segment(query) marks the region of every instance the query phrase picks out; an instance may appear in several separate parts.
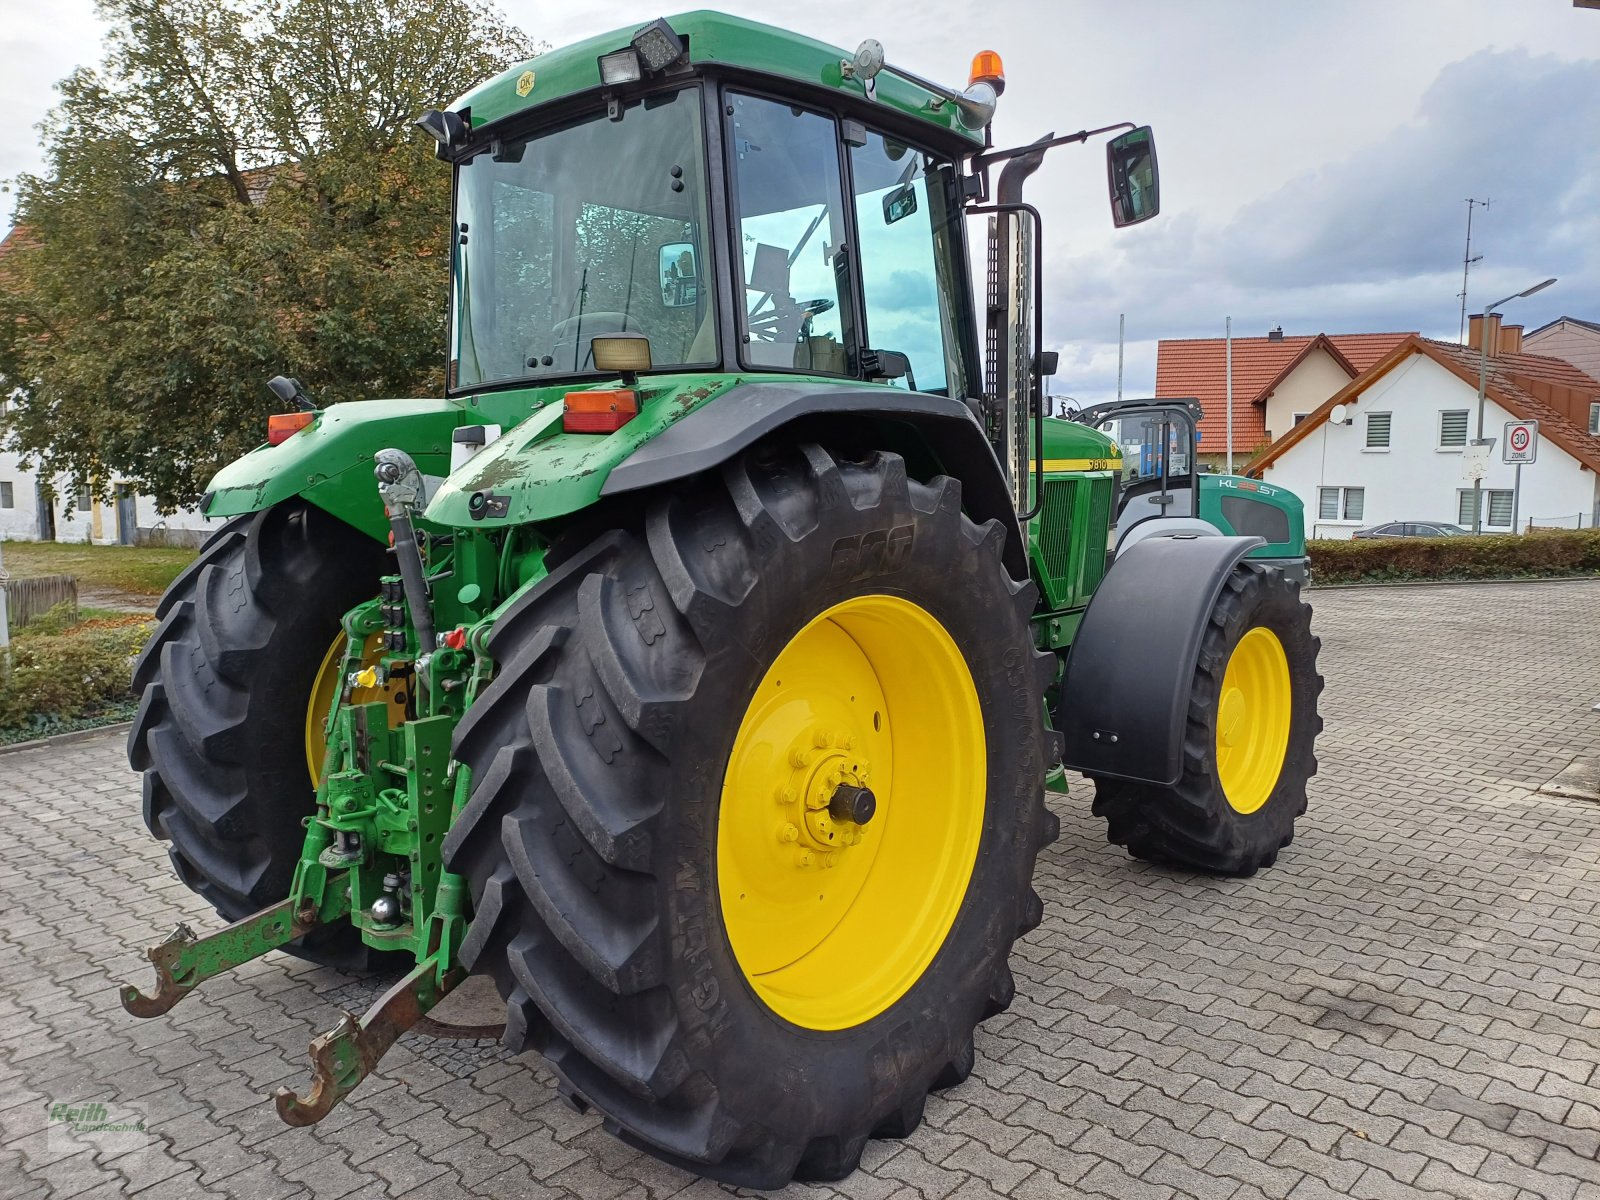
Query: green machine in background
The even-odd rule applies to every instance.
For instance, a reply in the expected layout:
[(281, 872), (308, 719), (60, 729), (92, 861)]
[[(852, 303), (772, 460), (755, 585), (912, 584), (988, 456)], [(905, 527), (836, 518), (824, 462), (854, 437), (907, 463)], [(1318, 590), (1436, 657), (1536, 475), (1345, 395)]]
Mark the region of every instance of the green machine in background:
[(1092, 424), (1113, 434), (1122, 452), (1122, 472), (1112, 549), (1120, 552), (1146, 537), (1185, 531), (1204, 536), (1212, 533), (1260, 538), (1262, 542), (1245, 557), (1275, 568), (1301, 583), (1307, 579), (1303, 503), (1290, 491), (1241, 476), (1199, 471), (1196, 466), (1197, 426), (1202, 410), (1194, 399), (1136, 399), (1093, 406), (1071, 416), (1073, 421)]
[[(142, 702), (128, 741), (149, 829), (168, 844), (175, 873), (233, 925), (201, 937), (185, 926), (150, 952), (159, 987), (122, 993), (132, 1014), (164, 1013), (208, 977), (275, 947), (346, 968), (395, 968), (401, 978), (361, 1019), (348, 1015), (314, 1042), (312, 1088), (276, 1095), (290, 1125), (317, 1122), (468, 972), (492, 978), (505, 1004), (505, 1044), (546, 1056), (564, 1094), (630, 1143), (704, 1176), (759, 1188), (850, 1173), (869, 1139), (910, 1134), (930, 1090), (958, 1085), (973, 1068), (975, 1026), (1011, 1003), (1010, 947), (1044, 915), (1031, 874), (1061, 825), (1043, 799), (1051, 772), (1081, 771), (1112, 842), (1149, 861), (1239, 876), (1272, 864), (1304, 808), (1318, 730), (1316, 644), (1291, 568), (1301, 535), (1296, 509), (1260, 484), (1193, 477), (1182, 411), (1117, 409), (1122, 434), (1151, 422), (1162, 453), (1135, 468), (1100, 422), (1045, 416), (1040, 215), (1022, 196), (1046, 150), (1108, 134), (1106, 187), (1117, 226), (1156, 216), (1160, 192), (1151, 130), (1121, 123), (999, 151), (989, 136), (1004, 71), (988, 51), (959, 90), (891, 65), (871, 38), (853, 53), (748, 21), (701, 11), (545, 53), (419, 119), (454, 178), (447, 395), (316, 407), (290, 379), (272, 385), (295, 410), (272, 418), (267, 443), (219, 472), (202, 504), (223, 525), (161, 602), (159, 628), (135, 669)], [(987, 277), (969, 279), (968, 223), (987, 233)]]

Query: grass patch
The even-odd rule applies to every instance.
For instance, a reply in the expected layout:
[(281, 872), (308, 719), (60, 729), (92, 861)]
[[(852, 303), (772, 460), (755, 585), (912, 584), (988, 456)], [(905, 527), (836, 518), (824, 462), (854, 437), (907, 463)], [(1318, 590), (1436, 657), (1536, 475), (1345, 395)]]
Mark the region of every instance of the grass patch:
[(157, 597), (198, 553), (195, 548), (100, 546), (77, 543), (6, 541), (1, 549), (5, 569), (13, 576), (24, 577), (58, 574), (73, 575), (81, 588), (103, 588)]
[(1430, 538), (1315, 540), (1306, 542), (1312, 578), (1316, 584), (1442, 580), (1549, 578), (1600, 575), (1600, 529), (1561, 530), (1515, 535), (1490, 535)]
[(0, 744), (29, 740), (71, 730), (128, 718), (135, 703), (131, 688), (133, 660), (153, 632), (153, 622), (136, 614), (117, 614), (73, 621), (67, 604), (57, 606), (13, 636), (9, 665), (0, 661)]

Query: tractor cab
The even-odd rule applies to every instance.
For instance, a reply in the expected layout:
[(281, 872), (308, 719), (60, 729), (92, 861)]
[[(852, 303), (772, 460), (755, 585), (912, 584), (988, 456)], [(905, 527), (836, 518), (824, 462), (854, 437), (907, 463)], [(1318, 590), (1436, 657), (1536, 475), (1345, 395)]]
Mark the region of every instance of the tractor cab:
[[(621, 336), (648, 344), (648, 374), (718, 371), (855, 379), (943, 395), (975, 395), (981, 390), (962, 219), (965, 164), (984, 147), (982, 127), (966, 128), (954, 111), (936, 116), (940, 95), (898, 78), (880, 90), (858, 73), (846, 79), (837, 53), (818, 58), (808, 43), (784, 38), (788, 62), (759, 81), (721, 66), (723, 44), (759, 28), (725, 17), (697, 14), (647, 26), (646, 54), (630, 41), (584, 62), (561, 60), (485, 86), (456, 112), (432, 114), (422, 122), (455, 166), (455, 241), (449, 385), (458, 393), (614, 376), (605, 345), (596, 362), (593, 339)], [(507, 83), (521, 104), (515, 113), (484, 123)], [(574, 96), (563, 86), (583, 66), (603, 86)]]

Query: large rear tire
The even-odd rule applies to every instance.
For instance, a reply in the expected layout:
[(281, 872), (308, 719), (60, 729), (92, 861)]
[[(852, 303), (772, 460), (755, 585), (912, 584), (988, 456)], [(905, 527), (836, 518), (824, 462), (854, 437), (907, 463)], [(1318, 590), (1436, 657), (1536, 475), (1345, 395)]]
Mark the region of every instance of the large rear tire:
[[(320, 670), (348, 609), (376, 594), (385, 559), (382, 545), (317, 507), (296, 499), (231, 521), (219, 529), (159, 602), (157, 629), (135, 665), (132, 685), (142, 700), (127, 741), (130, 764), (143, 774), (143, 813), (150, 833), (169, 843), (169, 857), (180, 880), (232, 922), (286, 897), (305, 836), (302, 820), (314, 809), (314, 789), (307, 760), (307, 709)], [(350, 971), (379, 966), (350, 925), (320, 930), (287, 950)]]
[[(569, 1096), (599, 1108), (613, 1133), (665, 1160), (724, 1182), (764, 1188), (850, 1173), (870, 1136), (904, 1137), (918, 1125), (928, 1089), (960, 1083), (973, 1066), (973, 1027), (1011, 1002), (1010, 944), (1042, 916), (1030, 879), (1037, 850), (1057, 829), (1044, 808), (1042, 694), (1053, 659), (1034, 651), (1029, 629), (1035, 589), (1005, 572), (999, 523), (978, 527), (963, 515), (956, 480), (909, 481), (900, 457), (878, 452), (856, 463), (810, 446), (751, 452), (699, 483), (648, 499), (635, 520), (586, 542), (499, 621), (489, 645), (502, 669), (459, 726), (455, 754), (472, 772), (471, 800), (445, 842), (446, 865), (468, 878), (476, 909), (461, 955), (470, 969), (493, 974), (507, 1002), (507, 1046), (544, 1052)], [(876, 793), (877, 811), (863, 824), (831, 814), (818, 800), (860, 787)]]
[(1246, 876), (1274, 863), (1280, 850), (1292, 841), (1296, 819), (1307, 810), (1307, 782), (1318, 770), (1313, 744), (1323, 725), (1316, 706), (1323, 682), (1315, 666), (1321, 642), (1310, 632), (1311, 607), (1301, 601), (1299, 584), (1274, 570), (1242, 562), (1228, 578), (1209, 618), (1191, 687), (1181, 778), (1169, 788), (1095, 776), (1094, 812), (1108, 820), (1107, 839), (1142, 859), (1222, 875)]

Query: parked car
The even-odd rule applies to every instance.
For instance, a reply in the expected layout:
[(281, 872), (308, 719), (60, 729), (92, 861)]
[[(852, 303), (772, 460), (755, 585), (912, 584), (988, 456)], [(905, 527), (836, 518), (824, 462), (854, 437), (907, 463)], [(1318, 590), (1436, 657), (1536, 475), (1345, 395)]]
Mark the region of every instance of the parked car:
[(1352, 538), (1371, 539), (1413, 537), (1443, 537), (1470, 536), (1470, 531), (1458, 525), (1444, 522), (1431, 521), (1427, 522), (1392, 522), (1359, 530), (1352, 534)]

